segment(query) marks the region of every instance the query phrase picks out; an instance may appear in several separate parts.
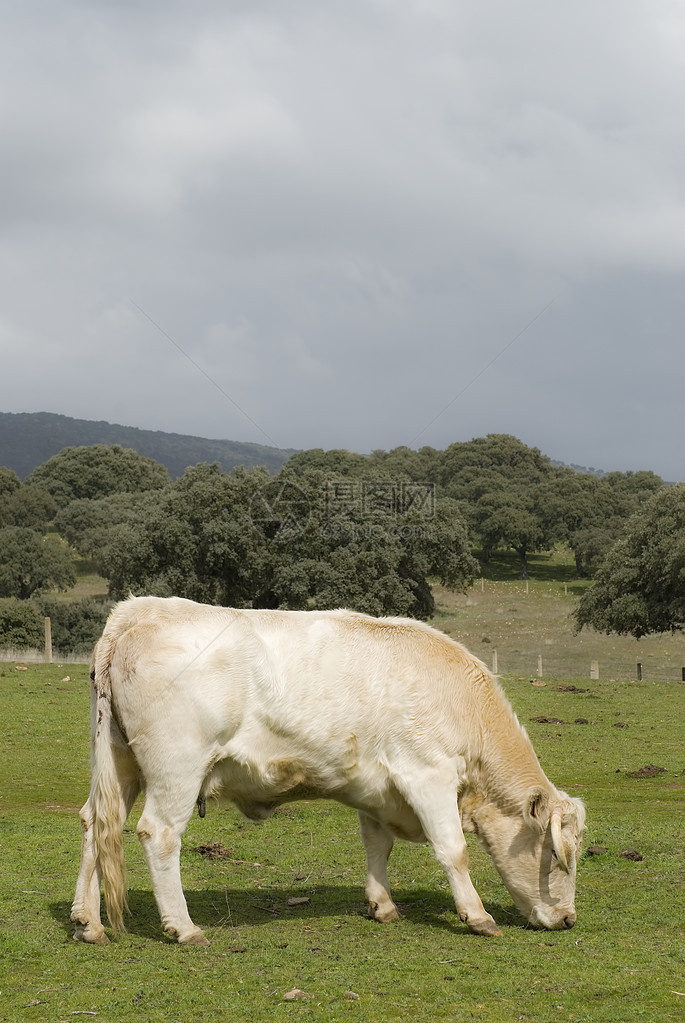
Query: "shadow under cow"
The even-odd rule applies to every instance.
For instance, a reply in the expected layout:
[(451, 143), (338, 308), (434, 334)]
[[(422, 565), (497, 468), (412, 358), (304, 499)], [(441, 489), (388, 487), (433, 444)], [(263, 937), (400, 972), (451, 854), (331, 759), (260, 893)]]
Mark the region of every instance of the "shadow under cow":
[[(258, 890), (242, 888), (209, 888), (185, 891), (190, 917), (212, 938), (212, 930), (219, 928), (257, 928), (279, 920), (297, 919), (309, 921), (335, 917), (368, 917), (366, 905), (345, 886), (318, 885), (314, 887), (293, 888), (289, 891)], [(440, 929), (476, 941), (466, 925), (461, 922), (444, 894), (433, 890), (412, 889), (411, 893), (403, 892), (400, 886), (397, 890), (397, 906), (404, 919), (414, 925)], [(165, 941), (153, 891), (133, 888), (128, 891), (129, 914), (125, 917), (127, 934)], [(485, 907), (501, 927), (525, 927), (526, 922), (513, 905), (506, 906), (485, 902)], [(70, 919), (70, 907), (61, 902), (50, 904), (50, 912), (68, 934), (73, 934), (74, 926)], [(404, 921), (390, 924), (380, 924), (368, 918), (369, 928), (401, 928)], [(310, 900), (290, 907), (287, 899), (305, 896)], [(107, 925), (103, 908), (103, 922)]]

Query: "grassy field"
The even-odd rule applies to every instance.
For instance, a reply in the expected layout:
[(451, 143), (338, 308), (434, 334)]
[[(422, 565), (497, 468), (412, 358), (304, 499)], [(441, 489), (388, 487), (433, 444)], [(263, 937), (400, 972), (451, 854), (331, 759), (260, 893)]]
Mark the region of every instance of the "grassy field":
[(570, 551), (564, 549), (530, 556), (530, 580), (526, 583), (517, 579), (518, 565), (514, 557), (500, 552), (485, 569), (484, 576), (464, 595), (457, 595), (439, 586), (432, 587), (438, 609), (432, 623), (463, 643), (492, 668), (496, 650), (498, 672), (537, 678), (540, 657), (543, 677), (590, 677), (592, 662), (598, 662), (600, 678), (629, 680), (637, 678), (637, 662), (642, 663), (642, 677), (647, 680), (681, 680), (685, 659), (685, 638), (682, 634), (645, 637), (639, 641), (629, 637), (607, 636), (587, 629), (576, 635), (571, 615), (579, 597), (591, 581), (577, 579)]
[[(685, 912), (683, 905), (685, 846), (683, 718), (685, 686), (675, 683), (558, 679), (533, 687), (529, 678), (507, 675), (502, 681), (550, 776), (561, 787), (586, 799), (588, 810), (587, 846), (603, 850), (583, 857), (578, 873), (578, 924), (571, 932), (537, 932), (525, 927), (487, 856), (473, 843), (470, 870), (486, 906), (504, 930), (503, 939), (473, 937), (457, 919), (445, 877), (427, 847), (397, 843), (391, 861), (391, 880), (405, 919), (385, 927), (366, 918), (363, 899), (364, 859), (354, 814), (330, 802), (284, 807), (260, 827), (243, 821), (234, 810), (208, 805), (204, 821), (194, 816), (183, 840), (182, 873), (191, 913), (211, 938), (211, 948), (180, 948), (163, 937), (135, 829), (140, 802), (135, 807), (126, 834), (131, 910), (128, 933), (102, 949), (73, 943), (69, 912), (78, 867), (80, 828), (77, 811), (88, 792), (88, 686), (86, 665), (17, 665), (0, 664), (0, 696), (3, 722), (0, 767), (0, 1021), (59, 1021), (91, 1016), (103, 1021), (279, 1020), (284, 1019), (391, 1021), (399, 1020), (576, 1021), (682, 1021), (685, 1017)], [(648, 778), (630, 776), (649, 764), (662, 769)], [(307, 996), (292, 1002), (283, 997), (295, 987)], [(197, 850), (212, 845), (221, 855), (211, 859)], [(290, 897), (309, 898), (309, 902), (289, 908)], [(559, 719), (546, 723), (530, 721), (539, 716)]]

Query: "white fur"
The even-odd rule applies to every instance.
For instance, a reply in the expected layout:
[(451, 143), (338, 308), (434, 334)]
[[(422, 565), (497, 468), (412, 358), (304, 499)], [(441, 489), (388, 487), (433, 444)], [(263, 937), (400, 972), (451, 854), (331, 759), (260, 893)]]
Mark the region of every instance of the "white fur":
[[(459, 916), (477, 933), (499, 934), (469, 878), (464, 830), (477, 831), (516, 903), (534, 925), (555, 928), (573, 924), (576, 862), (584, 823), (583, 805), (555, 789), (542, 770), (528, 738), (491, 673), (463, 647), (426, 625), (405, 619), (377, 619), (347, 611), (293, 612), (224, 609), (181, 600), (146, 597), (126, 600), (115, 607), (94, 653), (92, 707), (93, 784), (82, 814), (84, 832), (81, 867), (72, 914), (78, 939), (106, 941), (100, 918), (99, 885), (103, 877), (108, 914), (115, 929), (123, 927), (125, 892), (121, 828), (140, 788), (146, 789), (145, 807), (138, 826), (163, 924), (181, 943), (207, 940), (189, 917), (179, 878), (180, 840), (198, 798), (220, 792), (250, 818), (263, 819), (280, 803), (304, 798), (331, 797), (358, 810), (368, 864), (366, 893), (373, 915), (384, 921), (398, 916), (387, 886), (387, 860), (395, 837), (430, 842), (449, 879)], [(563, 819), (555, 840), (563, 842), (567, 871), (556, 860), (550, 824), (554, 812)]]

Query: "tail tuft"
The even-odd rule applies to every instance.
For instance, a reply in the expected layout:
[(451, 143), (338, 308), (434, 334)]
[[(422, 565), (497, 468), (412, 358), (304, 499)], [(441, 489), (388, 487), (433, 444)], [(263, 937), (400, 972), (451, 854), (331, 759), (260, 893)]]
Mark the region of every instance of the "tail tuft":
[(125, 802), (115, 756), (115, 748), (125, 742), (112, 714), (112, 696), (110, 670), (111, 651), (101, 649), (106, 643), (106, 634), (96, 648), (91, 678), (92, 682), (91, 699), (92, 703), (91, 726), (91, 762), (92, 778), (90, 799), (93, 817), (93, 838), (96, 855), (103, 882), (106, 911), (110, 924), (115, 931), (124, 931), (124, 912), (128, 910), (123, 841), (123, 830), (126, 814)]

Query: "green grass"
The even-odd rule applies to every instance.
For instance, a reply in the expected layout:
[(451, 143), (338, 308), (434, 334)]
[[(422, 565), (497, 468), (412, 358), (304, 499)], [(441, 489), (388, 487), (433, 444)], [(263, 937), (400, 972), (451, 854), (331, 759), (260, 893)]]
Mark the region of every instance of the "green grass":
[(79, 600), (85, 598), (91, 598), (101, 600), (107, 599), (108, 593), (108, 581), (96, 573), (91, 571), (79, 572), (76, 583), (73, 587), (66, 591), (54, 593), (55, 598), (67, 601)]
[[(489, 859), (475, 844), (471, 848), (471, 874), (487, 907), (504, 929), (504, 938), (491, 940), (471, 936), (456, 916), (446, 880), (428, 848), (397, 843), (391, 861), (391, 880), (405, 919), (384, 927), (364, 917), (364, 859), (354, 813), (332, 803), (298, 804), (281, 809), (261, 827), (244, 822), (234, 810), (209, 805), (204, 821), (194, 816), (183, 840), (182, 873), (191, 913), (212, 941), (211, 948), (181, 948), (163, 937), (135, 829), (139, 801), (126, 830), (131, 913), (128, 932), (103, 949), (73, 943), (69, 914), (78, 867), (80, 832), (77, 810), (88, 792), (88, 685), (85, 665), (29, 665), (25, 672), (0, 664), (0, 697), (3, 713), (0, 771), (0, 1021), (61, 1021), (92, 1012), (101, 1021), (284, 1020), (389, 1020), (590, 1021), (594, 1023), (684, 1020), (685, 988), (685, 924), (682, 894), (685, 854), (683, 718), (685, 685), (571, 680), (587, 693), (558, 692), (556, 680), (541, 689), (513, 676), (502, 680), (550, 778), (587, 801), (589, 825), (585, 844), (603, 846), (607, 852), (582, 859), (578, 880), (578, 923), (571, 932), (538, 932), (525, 928)], [(207, 860), (195, 848), (216, 841), (226, 847), (227, 858)], [(627, 774), (649, 763), (666, 768), (658, 777), (641, 780)], [(306, 992), (308, 998), (290, 1003), (282, 998), (294, 986)], [(537, 724), (529, 719), (542, 714), (568, 723)], [(290, 896), (309, 896), (305, 906), (287, 908)], [(645, 857), (637, 863), (619, 855), (629, 848)]]
[(432, 585), (437, 607), (433, 624), (464, 644), (492, 668), (496, 650), (498, 672), (531, 678), (537, 677), (540, 656), (543, 668), (542, 677), (579, 677), (589, 681), (592, 662), (598, 662), (601, 679), (636, 679), (638, 661), (642, 664), (643, 679), (681, 681), (685, 658), (685, 638), (682, 633), (645, 637), (638, 641), (631, 637), (607, 636), (587, 629), (576, 635), (571, 615), (579, 597), (592, 581), (577, 579), (570, 550), (559, 548), (551, 552), (533, 555), (529, 559), (530, 578), (527, 583), (518, 579), (519, 564), (516, 556), (498, 552), (484, 569), (483, 577), (465, 594), (455, 594), (438, 585)]
[[(541, 582), (567, 583), (568, 586), (587, 585), (587, 581), (578, 579), (574, 557), (568, 545), (561, 543), (548, 551), (529, 554), (527, 560), (530, 579)], [(487, 563), (480, 562), (483, 577), (489, 581), (508, 582), (520, 582), (520, 561), (518, 555), (509, 550), (496, 550)], [(473, 554), (480, 559), (481, 552), (477, 550)]]

